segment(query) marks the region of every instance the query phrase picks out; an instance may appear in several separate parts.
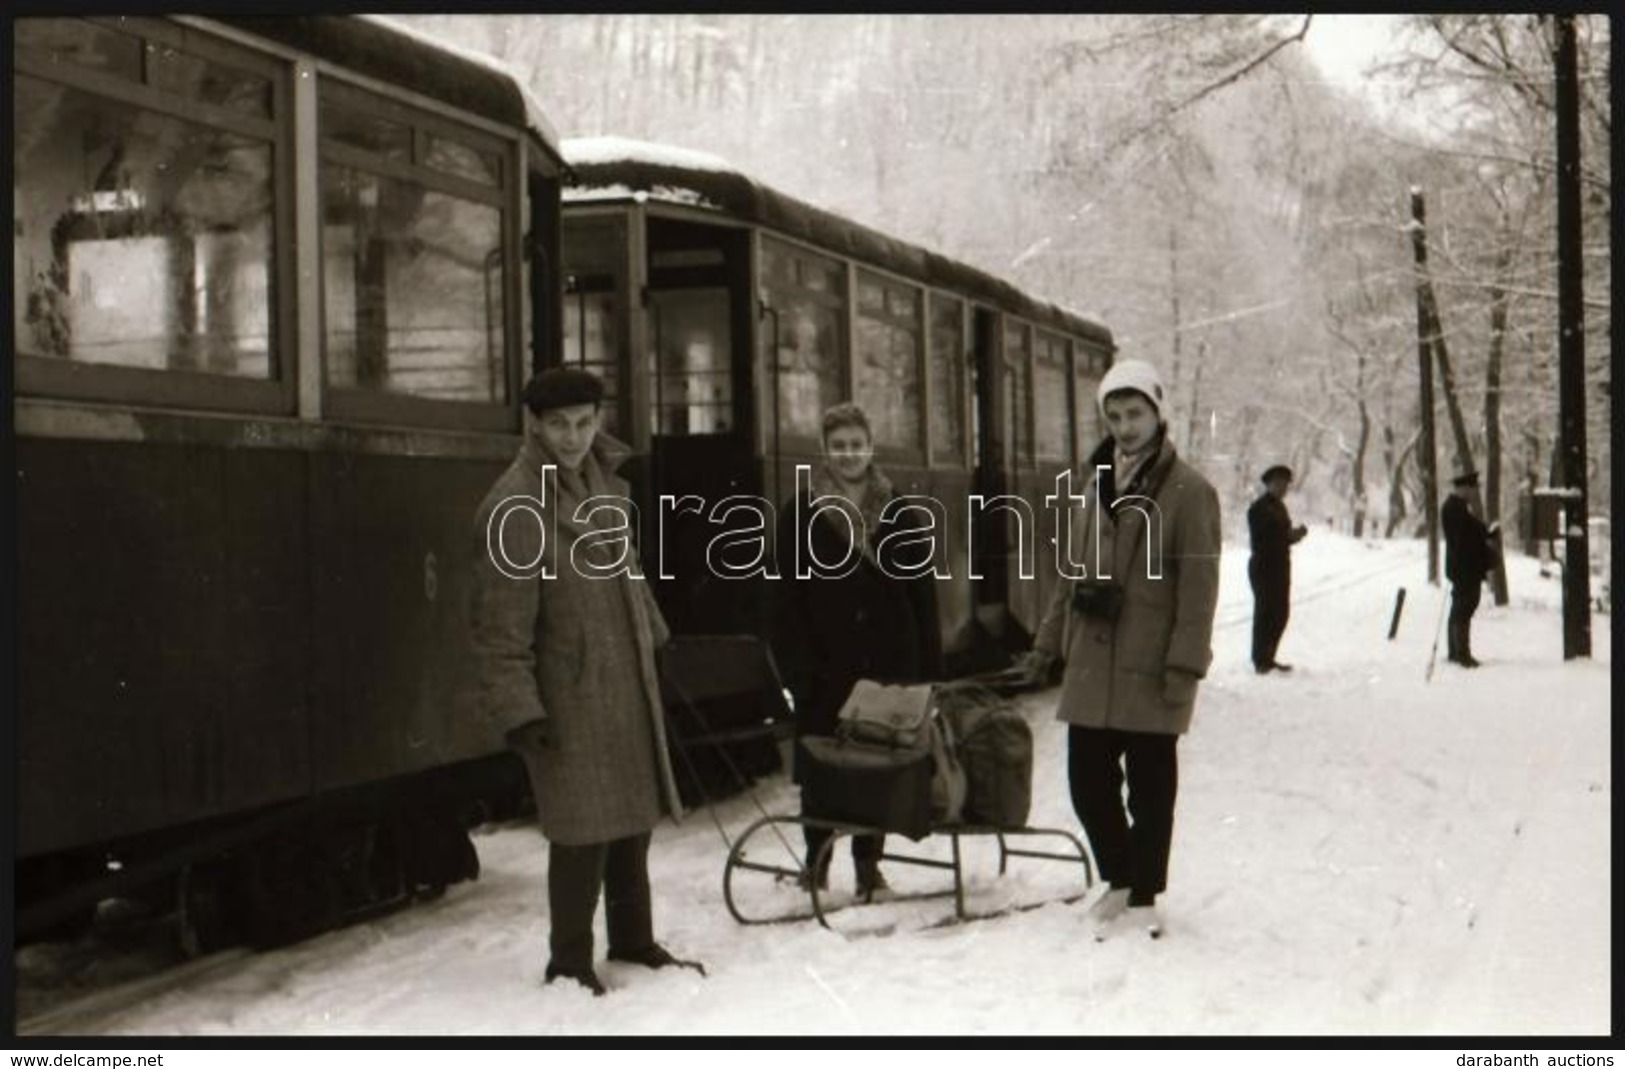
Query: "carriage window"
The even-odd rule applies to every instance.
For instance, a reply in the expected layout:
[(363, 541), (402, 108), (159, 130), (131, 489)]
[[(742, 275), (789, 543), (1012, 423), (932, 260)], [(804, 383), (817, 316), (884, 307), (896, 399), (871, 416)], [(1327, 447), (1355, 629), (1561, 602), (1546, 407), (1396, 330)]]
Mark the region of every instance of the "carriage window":
[(620, 347), (617, 336), (616, 296), (613, 278), (607, 275), (573, 274), (566, 278), (563, 323), (564, 343), (562, 357), (564, 366), (581, 368), (597, 375), (604, 383), (604, 397), (601, 404), (602, 428), (612, 434), (620, 434), (618, 418), (620, 391), (617, 355)]
[(1037, 331), (1035, 339), (1033, 372), (1034, 440), (1038, 457), (1045, 460), (1071, 460), (1071, 426), (1068, 414), (1068, 376), (1066, 360), (1066, 343), (1062, 337)]
[(929, 368), (932, 402), (930, 427), (934, 460), (959, 463), (964, 455), (964, 355), (966, 351), (964, 332), (964, 302), (932, 294), (930, 301), (930, 359)]
[(606, 391), (600, 410), (603, 429), (611, 434), (623, 435), (620, 425), (621, 376), (620, 299), (620, 281), (626, 273), (627, 235), (623, 217), (568, 220), (563, 227), (564, 284), (563, 337), (562, 362), (567, 366), (584, 368), (601, 377)]
[(324, 102), (320, 114), (321, 135), (327, 140), (355, 147), (389, 160), (409, 161), (411, 152), (411, 129), (404, 124), (376, 115)]
[(1097, 390), (1105, 369), (1105, 355), (1074, 341), (1074, 384), (1077, 401), (1078, 435), (1078, 448), (1081, 457), (1086, 457), (1106, 435), (1096, 400)]
[(1031, 464), (1033, 456), (1033, 430), (1030, 415), (1030, 357), (1029, 328), (1023, 324), (1010, 322), (1005, 329), (1006, 407), (1004, 423), (1004, 437), (1009, 446), (1010, 463), (1015, 467), (1025, 467)]
[(413, 143), (405, 110), (351, 88), (324, 85), (321, 174), (326, 377), (330, 384), (439, 400), (502, 402), (507, 396), (506, 270), (509, 256), (507, 202), (494, 190), (487, 194), (470, 185), (441, 177), (418, 161), (406, 162), (402, 155)]
[(323, 232), (328, 382), (441, 399), (500, 401), (505, 395), (501, 214), (497, 208), (422, 189), (415, 184), (341, 167), (329, 167), (325, 175)]
[(729, 290), (722, 288), (660, 290), (651, 294), (653, 336), (652, 340), (658, 363), (653, 376), (651, 401), (656, 435), (720, 434), (732, 430), (733, 403)]
[[(266, 379), (277, 373), (272, 357), (276, 135), (270, 122), (227, 118), (147, 90), (138, 95), (143, 105), (71, 85), (73, 64), (127, 73), (125, 36), (74, 20), (26, 20), (29, 28), (19, 30), (14, 95), (14, 341), (21, 355), (156, 370), (181, 370)], [(161, 80), (165, 88), (182, 89), (176, 79)], [(169, 50), (175, 66), (185, 58)]]
[(432, 135), (429, 140), (425, 163), (433, 169), (493, 187), (501, 185), (501, 159), (496, 153), (481, 151), (454, 140)]
[(766, 237), (762, 242), (762, 286), (767, 303), (776, 315), (776, 353), (772, 348), (775, 343), (774, 317), (764, 322), (763, 345), (768, 348), (768, 367), (778, 386), (780, 426), (785, 433), (816, 439), (820, 436), (822, 411), (841, 400), (845, 301), (840, 283), (844, 269), (839, 262), (819, 257)]
[(854, 388), (855, 398), (870, 418), (878, 445), (914, 450), (920, 448), (919, 367), (920, 333), (920, 291), (860, 270), (858, 277), (857, 355)]

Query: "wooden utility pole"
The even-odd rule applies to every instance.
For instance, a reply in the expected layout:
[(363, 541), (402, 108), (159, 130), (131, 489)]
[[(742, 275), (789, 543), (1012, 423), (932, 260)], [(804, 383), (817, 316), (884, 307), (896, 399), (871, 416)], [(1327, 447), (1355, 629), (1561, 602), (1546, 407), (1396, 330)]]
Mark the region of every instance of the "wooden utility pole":
[[(1484, 412), (1486, 463), (1484, 486), (1484, 518), (1491, 521), (1499, 520), (1502, 514), (1501, 473), (1502, 446), (1500, 429), (1501, 373), (1504, 358), (1510, 296), (1502, 281), (1509, 277), (1512, 264), (1511, 229), (1503, 215), (1500, 232), (1504, 235), (1497, 258), (1495, 281), (1490, 288), (1491, 320), (1490, 350), (1486, 366)], [(1494, 604), (1501, 607), (1510, 603), (1505, 563), (1505, 535), (1494, 542), (1495, 564), (1491, 577)]]
[[(1456, 472), (1463, 473), (1476, 470), (1471, 444), (1459, 400), (1443, 326), (1442, 315), (1426, 263), (1427, 237), (1425, 225), (1418, 225), (1414, 241), (1421, 245), (1418, 260), (1418, 287), (1426, 322), (1425, 332), (1433, 356), (1437, 361), (1442, 390), (1456, 453)], [(1491, 576), (1498, 606), (1508, 602), (1503, 555), (1497, 540)], [(1466, 496), (1474, 512), (1486, 521), (1498, 520), (1498, 514), (1486, 509), (1480, 490), (1474, 486)], [(1487, 472), (1484, 480), (1494, 486), (1495, 472)]]
[(1423, 507), (1428, 539), (1428, 581), (1437, 587), (1440, 580), (1439, 553), (1439, 504), (1434, 437), (1434, 409), (1432, 371), (1432, 338), (1433, 330), (1424, 287), (1426, 276), (1427, 249), (1425, 237), (1425, 207), (1422, 190), (1412, 186), (1411, 197), (1413, 250), (1417, 271), (1418, 360), (1419, 371), (1421, 436), (1418, 448), (1418, 462), (1423, 482)]
[(1556, 103), (1558, 290), (1559, 316), (1559, 402), (1562, 479), (1566, 508), (1563, 534), (1567, 549), (1563, 569), (1564, 658), (1591, 657), (1586, 422), (1584, 368), (1585, 323), (1584, 319), (1578, 77), (1574, 15), (1556, 15), (1557, 40), (1555, 53)]

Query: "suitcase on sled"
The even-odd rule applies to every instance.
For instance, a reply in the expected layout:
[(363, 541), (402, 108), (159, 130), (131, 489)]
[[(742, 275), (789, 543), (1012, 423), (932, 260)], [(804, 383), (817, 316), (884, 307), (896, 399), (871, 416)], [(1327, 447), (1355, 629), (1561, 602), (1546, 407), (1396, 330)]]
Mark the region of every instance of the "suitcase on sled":
[(931, 785), (934, 768), (929, 750), (913, 750), (827, 736), (805, 736), (799, 740), (803, 811), (806, 816), (869, 826), (917, 840), (929, 834), (932, 827)]

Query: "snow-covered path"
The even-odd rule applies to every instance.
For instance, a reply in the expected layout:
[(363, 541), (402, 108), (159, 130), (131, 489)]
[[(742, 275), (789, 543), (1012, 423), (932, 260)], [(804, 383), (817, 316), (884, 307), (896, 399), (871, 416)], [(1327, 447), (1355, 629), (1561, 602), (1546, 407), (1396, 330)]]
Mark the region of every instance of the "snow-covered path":
[[(1480, 610), (1473, 641), (1486, 666), (1472, 673), (1447, 664), (1423, 682), (1441, 594), (1422, 583), (1425, 555), (1419, 542), (1368, 546), (1318, 530), (1295, 554), (1297, 597), (1281, 656), (1299, 666), (1291, 676), (1255, 677), (1246, 661), (1250, 607), (1243, 550), (1227, 547), (1214, 668), (1203, 688), (1193, 731), (1182, 743), (1180, 796), (1163, 940), (1090, 941), (1077, 906), (1052, 905), (973, 924), (919, 930), (952, 910), (942, 899), (848, 911), (839, 919), (897, 921), (893, 935), (847, 938), (807, 924), (741, 928), (721, 904), (722, 841), (705, 813), (657, 832), (652, 858), (658, 931), (672, 947), (709, 963), (710, 979), (603, 964), (610, 998), (543, 984), (546, 847), (533, 828), (492, 828), (479, 839), (483, 876), (433, 904), (269, 954), (227, 954), (57, 1006), (20, 1023), (25, 1034), (390, 1035), (995, 1033), (1158, 1034), (1604, 1034), (1610, 1026), (1610, 748), (1609, 617), (1594, 618), (1594, 661), (1563, 664), (1557, 584), (1520, 556), (1511, 561), (1513, 604)], [(990, 843), (972, 849), (976, 908), (1043, 900), (1074, 889), (1060, 865), (1018, 861), (999, 879)], [(1024, 701), (1039, 739), (1032, 823), (1075, 828), (1065, 788), (1063, 731), (1050, 719), (1054, 690)], [(944, 874), (893, 864), (887, 872), (901, 889), (940, 887)], [(793, 811), (793, 794), (780, 776), (757, 791), (769, 811)], [(732, 834), (759, 815), (748, 798), (717, 807)], [(1399, 639), (1385, 641), (1395, 587), (1411, 588)]]

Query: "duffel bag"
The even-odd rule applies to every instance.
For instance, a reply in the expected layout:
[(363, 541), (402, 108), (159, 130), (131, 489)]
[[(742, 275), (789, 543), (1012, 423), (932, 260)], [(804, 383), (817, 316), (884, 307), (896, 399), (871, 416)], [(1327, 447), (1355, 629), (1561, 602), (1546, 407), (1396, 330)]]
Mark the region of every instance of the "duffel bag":
[(967, 784), (963, 813), (965, 822), (1007, 828), (1024, 827), (1030, 811), (1033, 764), (1033, 737), (1031, 728), (1019, 713), (1007, 707), (973, 702), (947, 702), (942, 713), (952, 723)]
[(913, 839), (924, 838), (931, 830), (932, 761), (929, 749), (912, 750), (817, 735), (801, 737), (802, 807), (805, 816), (865, 825)]

